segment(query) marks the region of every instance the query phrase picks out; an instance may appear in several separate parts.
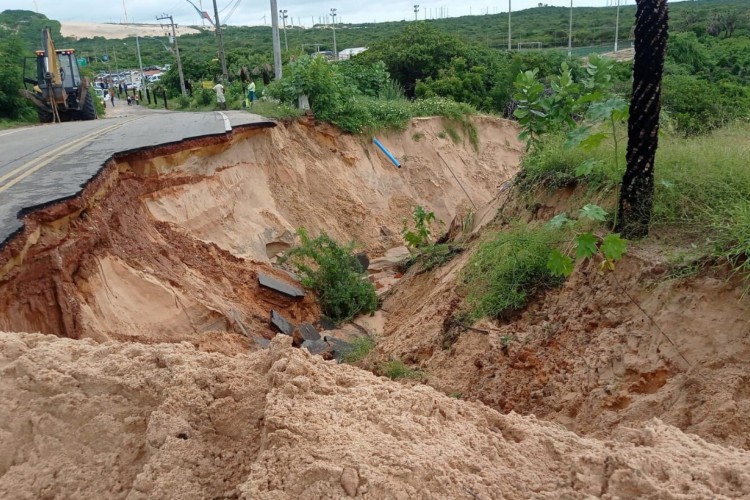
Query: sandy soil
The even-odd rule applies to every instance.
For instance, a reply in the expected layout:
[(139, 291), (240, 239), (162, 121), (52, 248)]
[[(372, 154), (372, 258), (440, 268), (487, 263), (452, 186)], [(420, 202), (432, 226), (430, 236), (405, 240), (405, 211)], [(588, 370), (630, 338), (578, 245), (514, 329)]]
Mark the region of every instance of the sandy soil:
[[(481, 147), (476, 152), (468, 141), (452, 144), (440, 119), (416, 120), (406, 131), (378, 137), (404, 164), (399, 171), (367, 141), (326, 127), (295, 123), (270, 130), (240, 130), (223, 139), (200, 139), (116, 158), (76, 198), (28, 214), (22, 234), (0, 250), (0, 333), (0, 363), (0, 498), (468, 498), (750, 498), (750, 333), (750, 308), (738, 285), (722, 276), (700, 275), (684, 281), (665, 280), (668, 268), (660, 248), (634, 248), (613, 274), (601, 276), (594, 267), (580, 266), (564, 287), (539, 297), (521, 314), (507, 322), (480, 321), (477, 331), (456, 331), (447, 320), (456, 312), (462, 295), (460, 271), (473, 247), (434, 272), (398, 274), (392, 267), (404, 218), (416, 203), (434, 211), (450, 228), (473, 205), (478, 206), (474, 239), (500, 208), (528, 218), (551, 216), (565, 200), (554, 200), (530, 214), (523, 203), (507, 199), (509, 178), (517, 171), (521, 150), (513, 126), (501, 120), (476, 118)], [(390, 288), (381, 289), (384, 310), (349, 327), (379, 332), (379, 344), (364, 365), (375, 370), (382, 359), (397, 358), (422, 369), (426, 379), (395, 383), (352, 366), (338, 365), (289, 346), (290, 337), (275, 336), (267, 321), (272, 308), (296, 322), (315, 321), (320, 314), (311, 296), (295, 300), (258, 286), (259, 272), (292, 284), (294, 278), (272, 266), (274, 256), (294, 242), (293, 231), (300, 226), (361, 244), (388, 277)], [(273, 338), (270, 349), (258, 348), (260, 338)]]
[(654, 420), (636, 428), (622, 430), (610, 441), (582, 438), (556, 425), (513, 414), (503, 415), (478, 403), (454, 400), (426, 386), (405, 386), (352, 367), (328, 362), (291, 347), (289, 338), (276, 337), (269, 350), (233, 357), (199, 352), (187, 344), (140, 345), (57, 339), (51, 336), (0, 333), (0, 398), (0, 498), (267, 498), (483, 498), (737, 498), (750, 495), (750, 452), (712, 445)]
[[(375, 370), (381, 360), (399, 358), (425, 371), (429, 384), (445, 392), (481, 401), (501, 411), (528, 414), (559, 423), (577, 432), (604, 438), (624, 425), (637, 425), (655, 417), (710, 441), (750, 449), (750, 340), (750, 300), (740, 283), (721, 275), (702, 275), (684, 280), (667, 279), (669, 250), (651, 246), (634, 246), (613, 273), (602, 275), (595, 264), (579, 267), (563, 287), (540, 296), (519, 316), (507, 321), (483, 321), (473, 326), (485, 331), (463, 331), (449, 324), (464, 295), (459, 270), (466, 264), (471, 250), (435, 273), (405, 276), (382, 305), (387, 318), (384, 335), (366, 366)], [(524, 208), (514, 214), (532, 217)], [(402, 304), (417, 304), (416, 308), (404, 308)], [(549, 217), (560, 210), (548, 210)]]
[[(166, 30), (162, 25), (144, 24), (127, 24), (95, 23), (72, 21), (61, 21), (61, 32), (63, 36), (75, 38), (79, 39), (84, 38), (102, 37), (106, 39), (122, 39), (135, 36), (135, 35), (144, 36), (167, 37), (169, 29), (168, 24)], [(201, 32), (197, 29), (183, 26), (176, 26), (176, 30), (177, 36), (188, 34), (193, 34)]]

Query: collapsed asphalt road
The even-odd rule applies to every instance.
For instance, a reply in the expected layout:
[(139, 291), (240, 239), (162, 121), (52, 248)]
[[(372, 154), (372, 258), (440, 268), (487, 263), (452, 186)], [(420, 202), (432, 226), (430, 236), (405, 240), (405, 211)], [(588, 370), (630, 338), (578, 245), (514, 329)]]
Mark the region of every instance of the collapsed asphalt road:
[(44, 125), (11, 130), (0, 133), (0, 248), (23, 228), (22, 217), (35, 209), (76, 196), (96, 175), (111, 158), (119, 153), (130, 152), (161, 145), (176, 143), (187, 139), (225, 134), (238, 127), (272, 127), (275, 123), (260, 116), (238, 111), (193, 113), (153, 111), (138, 107), (129, 115), (102, 120)]

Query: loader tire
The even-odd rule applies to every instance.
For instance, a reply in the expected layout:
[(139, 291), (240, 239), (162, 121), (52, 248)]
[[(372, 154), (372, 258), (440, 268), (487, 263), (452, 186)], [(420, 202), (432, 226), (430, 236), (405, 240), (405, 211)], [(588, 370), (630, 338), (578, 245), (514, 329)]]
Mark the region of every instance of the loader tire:
[(91, 93), (86, 92), (86, 95), (83, 107), (78, 113), (78, 120), (92, 120), (97, 119), (97, 114), (95, 106), (92, 97)]
[(38, 116), (40, 123), (50, 123), (53, 121), (53, 117), (52, 113), (44, 110), (38, 109), (37, 110)]

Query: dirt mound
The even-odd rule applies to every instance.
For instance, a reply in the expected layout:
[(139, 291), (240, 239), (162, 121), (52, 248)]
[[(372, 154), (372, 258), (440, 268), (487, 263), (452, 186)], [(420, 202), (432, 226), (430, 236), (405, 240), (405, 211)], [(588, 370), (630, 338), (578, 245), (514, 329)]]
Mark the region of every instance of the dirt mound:
[(455, 400), (424, 386), (407, 387), (348, 366), (323, 361), (291, 347), (289, 338), (275, 338), (269, 350), (231, 357), (197, 351), (188, 344), (141, 345), (61, 339), (36, 334), (0, 333), (0, 397), (0, 496), (10, 498), (208, 498), (225, 497), (262, 498), (310, 498), (355, 496), (367, 498), (501, 498), (668, 497), (693, 498), (750, 496), (750, 453), (711, 445), (654, 420), (637, 429), (623, 429), (614, 441), (601, 442), (577, 436), (556, 426), (513, 414), (503, 415), (480, 404)]
[[(118, 157), (75, 199), (28, 214), (24, 231), (0, 255), (0, 329), (11, 331), (36, 331), (75, 338), (113, 339), (144, 342), (177, 342), (184, 340), (226, 352), (244, 352), (252, 342), (244, 335), (272, 337), (267, 318), (272, 307), (296, 323), (317, 320), (318, 310), (311, 297), (295, 301), (258, 286), (259, 271), (290, 283), (291, 277), (270, 267), (270, 258), (294, 243), (294, 230), (303, 226), (314, 233), (323, 229), (341, 241), (355, 240), (374, 254), (401, 244), (402, 219), (419, 203), (448, 221), (471, 205), (463, 190), (472, 193), (473, 202), (483, 206), (495, 195), (497, 186), (514, 174), (520, 154), (513, 126), (503, 120), (476, 118), (479, 146), (477, 151), (467, 139), (455, 145), (445, 133), (442, 119), (416, 120), (406, 132), (386, 134), (380, 138), (403, 162), (398, 170), (370, 143), (327, 127), (311, 127), (298, 123), (265, 130), (238, 131), (227, 139), (203, 139)], [(234, 337), (214, 332), (233, 332)]]
[[(740, 283), (726, 276), (699, 275), (688, 279), (668, 279), (667, 251), (645, 245), (633, 245), (614, 273), (602, 274), (595, 263), (578, 267), (563, 287), (539, 296), (517, 317), (504, 321), (484, 321), (465, 331), (450, 324), (465, 291), (461, 289), (460, 270), (467, 263), (471, 250), (432, 274), (407, 274), (382, 305), (387, 318), (383, 337), (366, 365), (374, 370), (382, 360), (398, 358), (423, 370), (429, 384), (449, 394), (475, 399), (503, 412), (515, 411), (565, 425), (571, 431), (604, 438), (623, 425), (637, 425), (656, 417), (687, 432), (698, 434), (708, 441), (750, 449), (750, 333), (750, 303)], [(405, 309), (402, 304), (415, 304), (415, 308)]]

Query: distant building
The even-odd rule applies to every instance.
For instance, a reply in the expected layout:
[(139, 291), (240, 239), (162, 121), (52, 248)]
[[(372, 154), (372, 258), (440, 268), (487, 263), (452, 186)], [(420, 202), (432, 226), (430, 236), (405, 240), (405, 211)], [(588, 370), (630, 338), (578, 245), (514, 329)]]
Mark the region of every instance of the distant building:
[(346, 60), (351, 58), (351, 57), (361, 53), (368, 49), (365, 47), (359, 47), (357, 48), (349, 48), (339, 51), (338, 55), (340, 60)]

